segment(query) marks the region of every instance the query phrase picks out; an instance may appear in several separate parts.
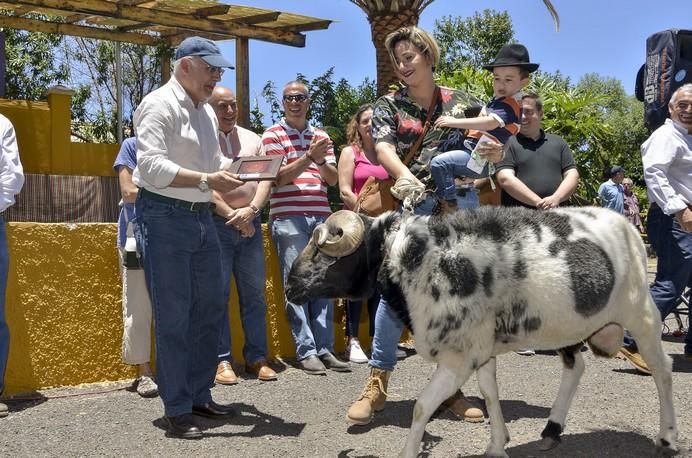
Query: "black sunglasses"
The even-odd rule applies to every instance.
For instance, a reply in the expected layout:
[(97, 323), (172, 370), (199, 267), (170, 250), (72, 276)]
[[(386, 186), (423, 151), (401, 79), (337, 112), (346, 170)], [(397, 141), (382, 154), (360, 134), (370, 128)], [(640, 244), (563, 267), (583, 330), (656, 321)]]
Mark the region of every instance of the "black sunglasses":
[(308, 99), (307, 95), (301, 94), (295, 94), (293, 95), (284, 95), (283, 97), (283, 101), (288, 102), (302, 102)]

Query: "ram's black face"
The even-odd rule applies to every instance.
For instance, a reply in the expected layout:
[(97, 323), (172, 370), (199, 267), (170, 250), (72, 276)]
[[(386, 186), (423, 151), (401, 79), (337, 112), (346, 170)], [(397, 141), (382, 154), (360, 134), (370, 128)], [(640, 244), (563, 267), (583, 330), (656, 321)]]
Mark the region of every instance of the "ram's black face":
[(368, 298), (373, 294), (376, 285), (378, 272), (381, 266), (385, 227), (383, 221), (362, 216), (365, 226), (365, 232), (363, 240), (354, 252), (346, 256), (338, 258), (326, 254), (319, 250), (312, 239), (294, 263), (290, 271), (285, 287), (287, 299), (294, 303), (304, 303), (315, 298), (337, 298), (342, 297), (354, 299)]

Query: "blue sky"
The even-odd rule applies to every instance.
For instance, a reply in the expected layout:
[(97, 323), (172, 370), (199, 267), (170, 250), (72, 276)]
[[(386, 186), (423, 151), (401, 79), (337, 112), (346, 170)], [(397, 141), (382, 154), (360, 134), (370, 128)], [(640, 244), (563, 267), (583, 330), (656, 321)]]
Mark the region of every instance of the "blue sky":
[[(633, 94), (635, 74), (645, 58), (645, 39), (653, 33), (670, 28), (692, 29), (692, 8), (690, 0), (552, 0), (561, 18), (560, 32), (556, 32), (549, 14), (541, 0), (435, 0), (422, 14), (418, 25), (431, 32), (434, 28), (435, 20), (447, 15), (465, 17), (484, 9), (506, 10), (511, 15), (517, 40), (528, 47), (532, 60), (541, 64), (541, 70), (553, 72), (558, 70), (576, 81), (585, 74), (594, 72), (619, 79), (628, 93)], [(327, 30), (306, 32), (306, 47), (297, 48), (250, 40), (250, 96), (257, 97), (267, 80), (272, 80), (279, 86), (294, 78), (299, 71), (311, 79), (324, 73), (329, 67), (334, 66), (336, 79), (345, 78), (355, 87), (366, 77), (375, 78), (375, 56), (370, 34), (370, 26), (363, 11), (347, 0), (237, 0), (229, 3), (272, 9), (330, 19), (335, 21)], [(229, 57), (234, 58), (234, 42), (221, 42), (222, 51)], [(232, 71), (225, 74), (221, 84), (235, 88), (235, 76)]]

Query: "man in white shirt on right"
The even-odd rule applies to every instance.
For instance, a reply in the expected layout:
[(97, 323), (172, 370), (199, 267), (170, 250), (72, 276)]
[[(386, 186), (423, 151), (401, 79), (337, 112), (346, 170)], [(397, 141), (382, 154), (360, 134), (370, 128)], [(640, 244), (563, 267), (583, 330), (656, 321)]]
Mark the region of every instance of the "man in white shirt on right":
[[(648, 190), (648, 195), (651, 206), (647, 217), (647, 228), (649, 240), (658, 257), (656, 277), (650, 289), (652, 297), (664, 320), (679, 301), (679, 297), (692, 278), (692, 84), (686, 84), (674, 91), (669, 103), (670, 118), (650, 136), (641, 148), (644, 176)], [(647, 372), (648, 368), (638, 353), (634, 340), (627, 334), (622, 352), (639, 371)], [(692, 333), (688, 332), (685, 339), (684, 358), (692, 361)]]

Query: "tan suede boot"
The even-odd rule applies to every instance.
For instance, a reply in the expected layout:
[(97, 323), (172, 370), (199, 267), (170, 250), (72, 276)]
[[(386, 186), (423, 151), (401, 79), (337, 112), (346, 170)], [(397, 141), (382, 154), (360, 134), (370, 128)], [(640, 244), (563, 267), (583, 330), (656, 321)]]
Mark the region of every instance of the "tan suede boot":
[(354, 424), (361, 425), (365, 425), (371, 422), (375, 412), (383, 410), (387, 395), (386, 391), (388, 382), (391, 372), (375, 368), (371, 368), (370, 374), (363, 391), (359, 398), (349, 409), (347, 415), (347, 420)]

